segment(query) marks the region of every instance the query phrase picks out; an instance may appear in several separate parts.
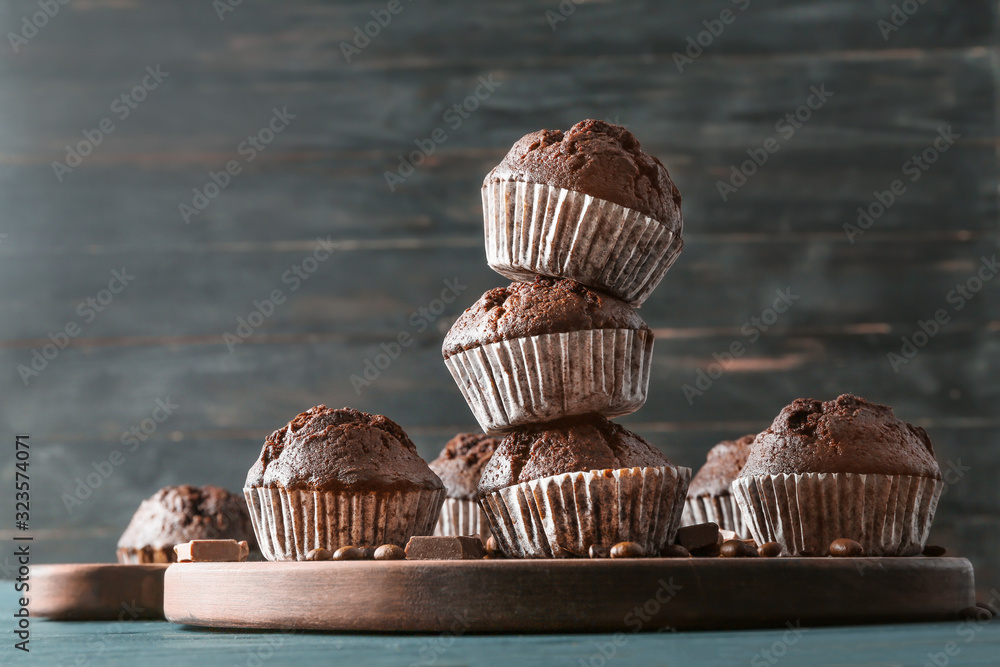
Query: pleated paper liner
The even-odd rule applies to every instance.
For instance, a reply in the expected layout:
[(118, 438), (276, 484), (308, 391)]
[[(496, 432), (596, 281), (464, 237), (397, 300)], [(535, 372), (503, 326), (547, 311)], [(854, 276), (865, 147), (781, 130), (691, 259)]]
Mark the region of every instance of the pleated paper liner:
[(707, 494), (686, 498), (681, 526), (713, 522), (723, 529), (733, 531), (742, 538), (752, 537), (743, 519), (742, 512), (734, 496), (729, 493), (723, 495), (715, 496)]
[(532, 558), (585, 557), (591, 545), (610, 547), (619, 542), (630, 541), (640, 544), (648, 554), (658, 554), (665, 545), (672, 542), (679, 526), (686, 492), (691, 476), (690, 468), (665, 466), (566, 473), (530, 481), (495, 491), (484, 498), (482, 504), (499, 547), (509, 557)]
[(485, 544), (491, 533), (486, 516), (476, 501), (465, 499), (447, 498), (442, 507), (440, 515), (434, 531), (434, 535), (451, 536), (479, 536)]
[(404, 548), (411, 535), (432, 535), (445, 494), (444, 489), (388, 492), (347, 493), (311, 491), (261, 487), (244, 488), (254, 528), (262, 554), (269, 561), (305, 560), (306, 554), (313, 549), (321, 547), (333, 550), (348, 545), (361, 547), (395, 544)]
[(657, 286), (682, 249), (682, 222), (679, 213), (675, 220), (658, 221), (637, 211), (588, 195), (543, 184), (505, 180), (485, 183), (482, 189), (487, 257), (489, 267), (512, 280), (529, 281), (537, 274), (571, 279), (607, 292), (638, 307)]
[(526, 337), (496, 342), (454, 354), (444, 361), (484, 431), (494, 434), (522, 425), (553, 420), (561, 417), (595, 412), (611, 417), (629, 414), (639, 409), (646, 401), (654, 334), (648, 330), (616, 329), (599, 329)]
[(866, 556), (907, 556), (920, 554), (926, 543), (943, 485), (940, 480), (920, 476), (835, 473), (806, 473), (771, 475), (739, 478), (733, 482), (732, 489), (753, 537), (759, 544), (774, 541), (782, 545), (784, 555), (828, 555), (830, 542), (840, 538), (854, 539), (861, 544)]

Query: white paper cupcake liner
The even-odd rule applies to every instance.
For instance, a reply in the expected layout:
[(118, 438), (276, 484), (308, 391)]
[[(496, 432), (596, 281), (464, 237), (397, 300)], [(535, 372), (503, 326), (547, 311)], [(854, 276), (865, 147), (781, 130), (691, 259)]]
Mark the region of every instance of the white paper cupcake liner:
[(261, 487), (244, 488), (257, 540), (263, 555), (269, 561), (305, 560), (306, 554), (313, 549), (323, 547), (333, 551), (342, 546), (379, 546), (383, 544), (394, 544), (404, 547), (411, 536), (432, 534), (446, 492), (442, 489), (392, 492), (338, 493)]
[(541, 558), (585, 557), (591, 545), (610, 547), (619, 542), (630, 541), (640, 544), (648, 555), (658, 554), (662, 548), (673, 540), (680, 522), (684, 499), (691, 476), (690, 468), (666, 466), (566, 473), (530, 481), (495, 491), (484, 498), (481, 503), (499, 547), (508, 557)]
[(483, 430), (493, 434), (521, 425), (552, 420), (566, 416), (596, 412), (609, 417), (631, 414), (645, 403), (648, 385), (654, 336), (650, 330), (614, 329), (598, 329), (511, 339), (485, 345), (452, 355), (444, 361)]
[(658, 284), (680, 253), (682, 246), (682, 221), (658, 221), (637, 211), (588, 195), (543, 184), (504, 180), (484, 183), (482, 190), (487, 260), (490, 267), (512, 280), (529, 281), (537, 274), (569, 278), (610, 293), (636, 306), (640, 306)]
[(464, 499), (446, 498), (434, 531), (434, 535), (451, 536), (460, 535), (473, 536), (477, 535), (481, 538), (484, 544), (491, 534), (486, 516), (477, 502), (473, 500)]
[(940, 480), (920, 476), (835, 473), (806, 473), (771, 475), (739, 478), (733, 482), (732, 489), (751, 533), (758, 544), (774, 541), (781, 544), (785, 555), (828, 555), (830, 542), (840, 538), (854, 539), (861, 544), (866, 556), (904, 556), (920, 554), (926, 543), (943, 485)]
[(712, 522), (715, 523), (722, 529), (733, 531), (743, 539), (751, 537), (750, 533), (743, 519), (742, 512), (735, 498), (730, 492), (723, 495), (715, 496), (707, 494), (686, 498), (681, 526)]

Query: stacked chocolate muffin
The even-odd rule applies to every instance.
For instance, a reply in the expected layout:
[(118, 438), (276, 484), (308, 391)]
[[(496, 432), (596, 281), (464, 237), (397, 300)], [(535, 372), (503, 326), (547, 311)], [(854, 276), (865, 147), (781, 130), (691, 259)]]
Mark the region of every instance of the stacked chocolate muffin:
[(484, 181), (483, 194), (487, 257), (491, 269), (518, 282), (486, 292), (453, 326), (442, 345), (445, 362), (484, 431), (506, 436), (483, 471), (477, 494), (499, 548), (512, 557), (561, 557), (586, 555), (592, 547), (608, 547), (620, 541), (633, 541), (652, 556), (672, 540), (679, 522), (691, 470), (673, 466), (656, 448), (606, 418), (632, 413), (645, 404), (653, 342), (652, 332), (636, 311), (680, 253), (682, 225), (679, 193), (660, 161), (644, 153), (635, 137), (623, 127), (587, 119), (566, 132), (544, 130), (524, 136)]

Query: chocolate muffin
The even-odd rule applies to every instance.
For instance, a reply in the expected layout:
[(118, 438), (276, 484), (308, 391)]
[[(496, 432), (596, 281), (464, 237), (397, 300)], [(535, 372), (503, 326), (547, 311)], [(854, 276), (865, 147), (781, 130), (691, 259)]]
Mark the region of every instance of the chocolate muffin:
[(598, 120), (584, 120), (567, 131), (542, 130), (523, 136), (484, 180), (483, 191), (488, 263), (501, 274), (516, 280), (528, 279), (535, 274), (571, 278), (611, 293), (638, 306), (656, 286), (682, 248), (681, 196), (661, 161), (643, 152), (636, 137), (624, 127)]
[(680, 521), (684, 495), (690, 480), (690, 469), (674, 466), (661, 452), (634, 433), (594, 413), (519, 429), (505, 437), (484, 470), (477, 492), (499, 547), (511, 557), (561, 557), (586, 556), (591, 546), (608, 547), (625, 540), (639, 543), (647, 554), (654, 555), (672, 541)]
[(435, 531), (435, 535), (479, 535), (485, 542), (490, 536), (488, 523), (476, 499), (476, 492), (483, 470), (501, 440), (484, 434), (470, 433), (460, 433), (452, 438), (434, 461), (428, 465), (441, 479), (445, 486), (446, 496)]
[(634, 310), (623, 302), (572, 281), (538, 277), (532, 283), (517, 283), (490, 290), (460, 316), (446, 336), (442, 350), (447, 365), (485, 432), (496, 434), (520, 425), (593, 412), (611, 416), (627, 414), (637, 410), (645, 401), (653, 341), (652, 332)]
[(755, 438), (755, 434), (748, 434), (736, 440), (723, 441), (714, 446), (709, 452), (705, 463), (695, 475), (688, 489), (682, 525), (689, 525), (710, 522), (717, 523), (721, 528), (735, 532), (740, 536), (746, 538), (750, 536), (742, 518), (742, 514), (731, 491), (731, 483), (738, 475), (746, 461), (751, 446)]
[(732, 487), (756, 542), (778, 541), (789, 554), (826, 555), (831, 542), (842, 537), (860, 542), (867, 556), (918, 555), (925, 545), (942, 488), (941, 473), (926, 431), (897, 419), (890, 408), (845, 393), (833, 401), (798, 399), (783, 409), (768, 429), (756, 436), (745, 465)]
[(257, 548), (250, 516), (244, 498), (219, 487), (182, 485), (164, 487), (141, 503), (117, 544), (117, 560), (123, 564), (161, 563), (176, 562), (175, 545), (198, 539), (230, 539), (248, 542), (252, 550)]
[(244, 490), (262, 552), (268, 560), (304, 560), (310, 550), (321, 547), (333, 551), (341, 546), (374, 547), (383, 544), (405, 545), (411, 535), (429, 535), (433, 529), (444, 498), (443, 483), (417, 454), (416, 448), (400, 426), (382, 415), (372, 415), (349, 408), (333, 409), (320, 405), (298, 415), (287, 425), (269, 435), (258, 458), (249, 471)]

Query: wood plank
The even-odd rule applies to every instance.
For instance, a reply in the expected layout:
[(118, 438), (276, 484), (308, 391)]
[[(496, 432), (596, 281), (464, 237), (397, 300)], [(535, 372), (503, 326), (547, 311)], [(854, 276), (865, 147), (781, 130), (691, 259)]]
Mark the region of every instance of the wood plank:
[[(792, 620), (804, 626), (950, 620), (975, 601), (971, 563), (962, 559), (916, 557), (867, 559), (793, 558), (726, 559), (722, 558), (587, 560), (374, 561), (293, 563), (178, 564), (167, 569), (164, 585), (164, 612), (169, 621), (191, 625), (245, 629), (286, 629), (358, 632), (453, 632), (457, 617), (466, 633), (620, 632), (761, 627), (784, 627)], [(816, 596), (813, 588), (820, 579), (838, 595)], [(633, 611), (646, 605), (647, 619)]]

